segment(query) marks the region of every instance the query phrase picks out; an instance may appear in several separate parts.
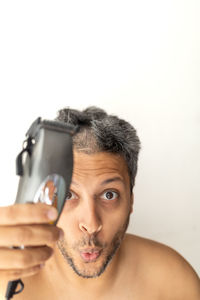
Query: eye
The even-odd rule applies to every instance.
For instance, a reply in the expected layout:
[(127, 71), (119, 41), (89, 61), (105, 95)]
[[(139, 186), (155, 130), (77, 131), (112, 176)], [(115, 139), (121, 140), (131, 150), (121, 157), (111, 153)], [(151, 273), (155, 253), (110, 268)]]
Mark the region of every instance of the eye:
[(103, 195), (103, 199), (108, 200), (114, 200), (119, 197), (119, 194), (117, 192), (113, 191), (107, 191), (102, 194)]
[(78, 197), (76, 195), (74, 192), (70, 191), (67, 192), (66, 200), (71, 200)]

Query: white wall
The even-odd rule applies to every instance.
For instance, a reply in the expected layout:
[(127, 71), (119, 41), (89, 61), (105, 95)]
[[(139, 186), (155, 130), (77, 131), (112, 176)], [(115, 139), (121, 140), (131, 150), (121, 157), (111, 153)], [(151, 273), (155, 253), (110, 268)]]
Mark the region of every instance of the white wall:
[(137, 129), (142, 142), (142, 149), (139, 161), (139, 167), (135, 191), (135, 210), (129, 228), (130, 232), (163, 242), (175, 248), (190, 262), (199, 274), (200, 232), (200, 186), (199, 182), (200, 166), (200, 55), (200, 2), (196, 0), (185, 1), (181, 0), (124, 1), (73, 1), (0, 1), (0, 91), (1, 107), (0, 122), (1, 150), (0, 154), (1, 174), (1, 205), (11, 204), (15, 198), (18, 179), (15, 175), (15, 158), (21, 147), (25, 132), (32, 121), (38, 116), (53, 118), (57, 110), (65, 106), (83, 108), (89, 105), (97, 105), (130, 121)]

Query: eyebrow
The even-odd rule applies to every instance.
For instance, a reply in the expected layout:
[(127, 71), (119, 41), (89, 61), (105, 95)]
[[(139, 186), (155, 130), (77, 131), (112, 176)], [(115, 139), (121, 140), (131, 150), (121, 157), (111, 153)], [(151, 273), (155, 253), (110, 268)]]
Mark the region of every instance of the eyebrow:
[[(100, 183), (101, 186), (108, 184), (112, 182), (118, 182), (116, 181), (123, 183), (124, 185), (124, 182), (121, 177), (115, 177), (107, 179)], [(75, 185), (77, 185), (79, 184), (74, 181), (70, 182)]]
[(103, 181), (100, 185), (104, 185), (109, 183), (118, 181), (124, 183), (124, 181), (119, 177), (112, 177), (114, 178), (110, 178)]

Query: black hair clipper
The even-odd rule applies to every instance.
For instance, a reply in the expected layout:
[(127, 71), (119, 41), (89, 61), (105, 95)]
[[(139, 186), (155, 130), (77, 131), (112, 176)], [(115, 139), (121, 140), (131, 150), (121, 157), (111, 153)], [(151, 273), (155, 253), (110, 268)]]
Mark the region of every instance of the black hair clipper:
[[(19, 181), (17, 196), (15, 203), (24, 203), (28, 202), (37, 203), (39, 202), (51, 205), (57, 208), (58, 212), (58, 219), (52, 224), (56, 224), (61, 213), (71, 181), (73, 168), (72, 136), (77, 130), (77, 128), (58, 121), (54, 121), (42, 120), (38, 117), (33, 123), (26, 134), (27, 139), (25, 141), (22, 150), (17, 157), (16, 164), (17, 175), (21, 177)], [(13, 295), (20, 293), (23, 289), (24, 285), (20, 278), (19, 280), (9, 281), (7, 286), (6, 299), (11, 299)], [(17, 290), (19, 284), (20, 288)]]

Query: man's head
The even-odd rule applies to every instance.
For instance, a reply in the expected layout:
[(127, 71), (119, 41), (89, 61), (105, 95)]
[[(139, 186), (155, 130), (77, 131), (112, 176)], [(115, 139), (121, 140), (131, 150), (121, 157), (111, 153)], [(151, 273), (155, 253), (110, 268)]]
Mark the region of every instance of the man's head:
[(121, 155), (125, 160), (127, 165), (130, 178), (130, 184), (131, 192), (135, 183), (135, 179), (137, 171), (137, 164), (138, 156), (140, 148), (140, 141), (134, 128), (131, 124), (117, 117), (118, 116), (108, 115), (104, 110), (94, 107), (90, 107), (82, 111), (80, 111), (68, 108), (63, 109), (58, 112), (57, 120), (73, 125), (79, 126), (79, 132), (74, 136), (73, 141), (74, 147), (76, 151), (85, 153), (90, 154), (100, 152), (107, 152)]
[(73, 139), (74, 153), (74, 167), (72, 180), (70, 188), (63, 212), (59, 221), (59, 225), (64, 231), (65, 237), (57, 243), (62, 254), (70, 266), (72, 267), (76, 274), (84, 278), (92, 278), (100, 276), (104, 271), (119, 247), (122, 241), (129, 223), (130, 214), (132, 210), (133, 200), (132, 188), (134, 185), (137, 168), (137, 160), (140, 147), (140, 142), (133, 127), (128, 123), (114, 116), (109, 116), (102, 110), (95, 108), (89, 108), (82, 112), (74, 110), (66, 109), (60, 111), (57, 119), (69, 124), (78, 125), (80, 129)]

